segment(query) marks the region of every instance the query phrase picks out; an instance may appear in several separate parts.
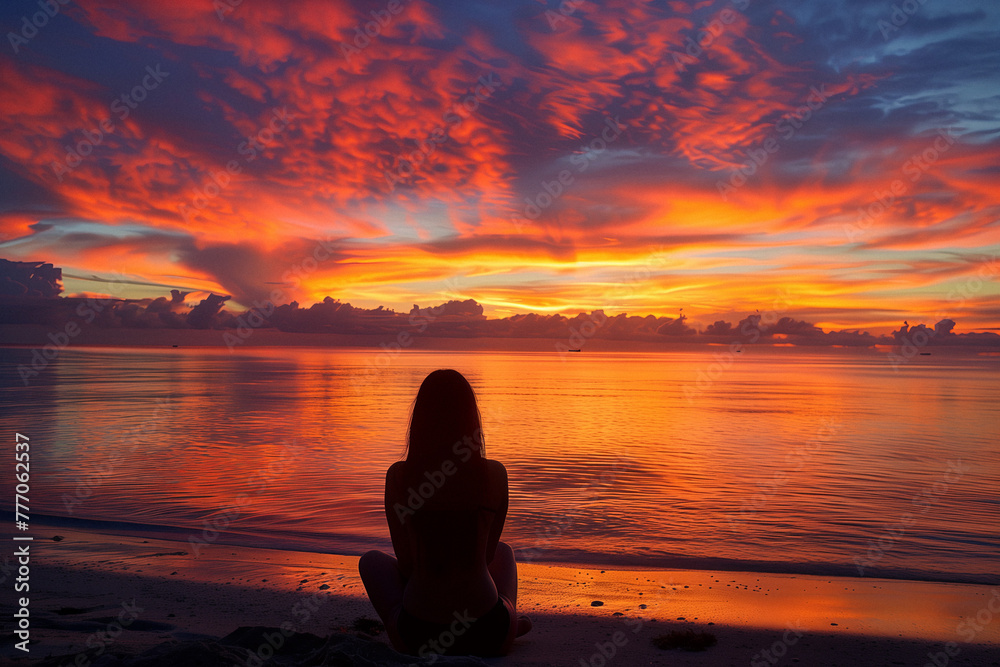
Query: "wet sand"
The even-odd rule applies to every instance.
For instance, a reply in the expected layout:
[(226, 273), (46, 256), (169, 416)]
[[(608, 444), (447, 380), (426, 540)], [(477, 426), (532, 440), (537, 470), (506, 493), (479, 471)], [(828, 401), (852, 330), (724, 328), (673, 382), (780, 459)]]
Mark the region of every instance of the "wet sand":
[[(614, 570), (531, 563), (519, 565), (519, 612), (532, 616), (534, 630), (517, 641), (509, 657), (487, 659), (440, 659), (436, 664), (543, 665), (901, 665), (1000, 665), (1000, 586), (692, 570)], [(62, 529), (37, 530), (31, 546), (30, 601), (31, 641), (28, 655), (6, 641), (1, 654), (22, 664), (91, 664), (99, 658), (119, 657), (117, 664), (172, 665), (178, 658), (167, 650), (202, 652), (207, 659), (235, 664), (291, 664), (316, 647), (308, 637), (280, 640), (281, 630), (311, 634), (337, 648), (337, 659), (353, 655), (351, 664), (428, 664), (390, 651), (384, 634), (363, 619), (377, 619), (357, 574), (357, 557), (209, 544), (195, 558), (186, 543)], [(715, 644), (702, 651), (657, 648), (654, 639), (686, 629), (714, 636)], [(303, 653), (272, 657), (265, 637), (278, 644), (300, 641)], [(242, 627), (270, 628), (239, 637), (242, 648), (217, 641)], [(157, 657), (132, 662), (129, 658), (152, 650)]]

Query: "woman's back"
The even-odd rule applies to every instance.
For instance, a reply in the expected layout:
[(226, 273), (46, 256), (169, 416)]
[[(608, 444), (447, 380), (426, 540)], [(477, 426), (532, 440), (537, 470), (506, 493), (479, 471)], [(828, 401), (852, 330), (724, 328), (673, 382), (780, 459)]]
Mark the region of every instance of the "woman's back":
[(507, 507), (507, 472), (499, 462), (478, 458), (442, 468), (436, 465), (429, 467), (406, 461), (397, 462), (388, 470), (386, 481), (386, 507), (390, 530), (402, 573), (407, 579), (403, 600), (408, 611), (429, 621), (451, 620), (456, 611), (478, 616), (490, 609), (497, 600), (497, 589), (488, 569), (502, 529)]

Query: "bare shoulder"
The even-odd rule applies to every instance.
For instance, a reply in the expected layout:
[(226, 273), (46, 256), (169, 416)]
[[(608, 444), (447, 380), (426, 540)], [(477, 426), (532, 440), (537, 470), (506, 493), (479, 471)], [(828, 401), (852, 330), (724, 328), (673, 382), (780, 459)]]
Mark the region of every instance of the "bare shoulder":
[(493, 459), (483, 459), (483, 461), (486, 465), (487, 474), (498, 479), (507, 479), (507, 470), (502, 463)]
[(397, 480), (400, 479), (406, 468), (406, 460), (401, 460), (394, 463), (387, 469), (386, 476), (386, 483), (391, 484)]
[(490, 459), (483, 459), (486, 468), (487, 478), (491, 482), (499, 486), (501, 485), (506, 488), (508, 481), (508, 476), (506, 468), (501, 462)]

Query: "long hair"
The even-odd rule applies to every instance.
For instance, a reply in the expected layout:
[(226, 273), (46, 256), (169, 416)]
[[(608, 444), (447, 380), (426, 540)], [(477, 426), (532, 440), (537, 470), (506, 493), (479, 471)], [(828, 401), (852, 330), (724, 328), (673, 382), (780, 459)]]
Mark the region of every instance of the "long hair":
[(459, 455), (466, 461), (470, 455), (486, 458), (481, 419), (474, 391), (469, 383), (461, 373), (451, 369), (439, 369), (430, 373), (421, 384), (414, 402), (407, 434), (407, 461), (438, 462)]

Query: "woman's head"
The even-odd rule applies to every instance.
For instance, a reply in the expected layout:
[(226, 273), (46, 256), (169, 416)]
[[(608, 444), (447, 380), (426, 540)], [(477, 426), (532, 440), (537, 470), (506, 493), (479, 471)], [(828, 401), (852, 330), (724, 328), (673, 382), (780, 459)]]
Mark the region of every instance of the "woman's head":
[(432, 371), (422, 382), (413, 406), (407, 438), (408, 447), (407, 460), (431, 459), (442, 460), (461, 452), (471, 451), (474, 456), (485, 457), (484, 443), (479, 412), (474, 391), (466, 379), (458, 372), (449, 368)]

